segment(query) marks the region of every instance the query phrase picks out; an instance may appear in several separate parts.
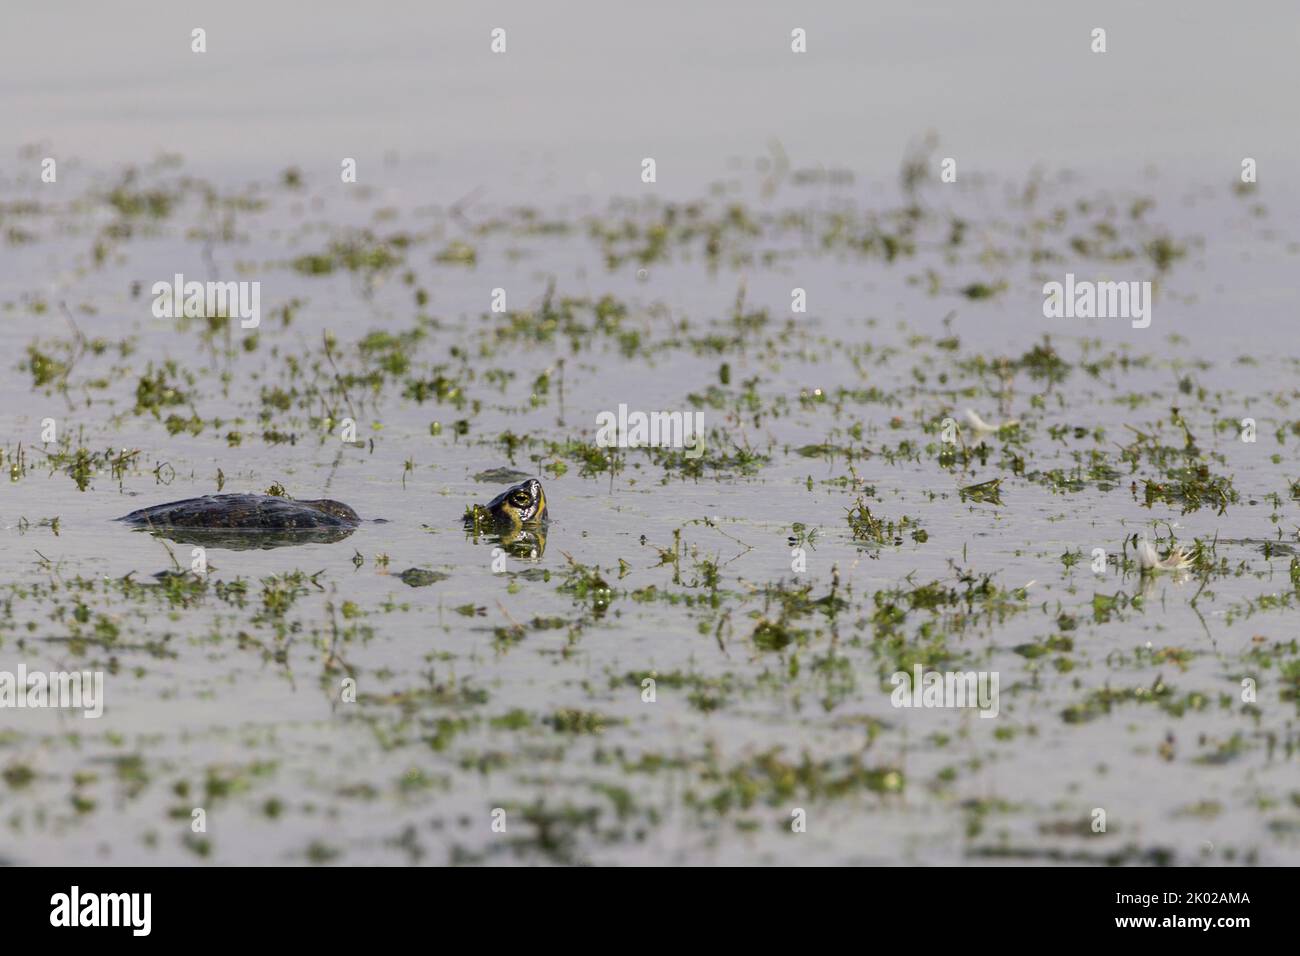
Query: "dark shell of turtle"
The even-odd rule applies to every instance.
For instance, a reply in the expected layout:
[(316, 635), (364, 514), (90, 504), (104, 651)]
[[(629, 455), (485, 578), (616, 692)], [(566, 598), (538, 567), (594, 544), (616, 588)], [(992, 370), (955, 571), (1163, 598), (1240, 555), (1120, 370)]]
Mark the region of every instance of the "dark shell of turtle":
[(333, 500), (294, 500), (276, 496), (241, 494), (224, 494), (184, 500), (137, 510), (118, 519), (137, 528), (156, 530), (195, 530), (276, 532), (299, 531), (352, 530), (361, 520), (350, 507)]

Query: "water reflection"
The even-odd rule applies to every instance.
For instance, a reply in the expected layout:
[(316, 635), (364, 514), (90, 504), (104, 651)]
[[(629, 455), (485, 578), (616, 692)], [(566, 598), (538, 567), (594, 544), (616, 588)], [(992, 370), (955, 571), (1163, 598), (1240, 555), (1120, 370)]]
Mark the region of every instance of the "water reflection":
[(544, 556), (547, 537), (547, 528), (538, 526), (506, 528), (496, 532), (467, 530), (466, 539), (500, 548), (508, 555), (519, 560), (538, 561)]
[(334, 527), (329, 528), (295, 529), (213, 529), (191, 528), (137, 529), (155, 537), (168, 539), (176, 543), (196, 545), (211, 549), (242, 550), (266, 550), (310, 544), (325, 544), (338, 542), (352, 534), (355, 527)]

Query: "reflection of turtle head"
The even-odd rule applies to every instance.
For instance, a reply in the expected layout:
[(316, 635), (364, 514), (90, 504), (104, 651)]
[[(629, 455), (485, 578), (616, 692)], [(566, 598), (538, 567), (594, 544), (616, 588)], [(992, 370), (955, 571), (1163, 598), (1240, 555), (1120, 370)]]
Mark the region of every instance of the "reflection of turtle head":
[(512, 557), (525, 560), (535, 560), (543, 557), (546, 545), (546, 529), (544, 525), (503, 529), (499, 535), (500, 546)]

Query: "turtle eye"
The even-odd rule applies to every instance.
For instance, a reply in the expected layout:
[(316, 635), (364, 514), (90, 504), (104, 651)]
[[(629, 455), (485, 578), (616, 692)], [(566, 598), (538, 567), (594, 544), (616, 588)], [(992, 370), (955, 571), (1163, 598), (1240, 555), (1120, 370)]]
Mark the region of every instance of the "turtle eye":
[(531, 502), (530, 496), (525, 492), (519, 492), (512, 496), (511, 501), (516, 507), (523, 508), (528, 506)]

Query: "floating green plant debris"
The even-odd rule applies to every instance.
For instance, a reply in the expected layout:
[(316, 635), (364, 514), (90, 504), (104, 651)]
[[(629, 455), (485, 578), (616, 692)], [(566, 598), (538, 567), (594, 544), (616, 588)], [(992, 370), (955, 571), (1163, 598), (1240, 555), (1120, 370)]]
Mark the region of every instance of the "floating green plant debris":
[(446, 579), (450, 575), (440, 572), (417, 568), (409, 568), (397, 575), (403, 583), (411, 587), (425, 587)]
[(962, 501), (972, 501), (1002, 505), (1000, 490), (1002, 478), (997, 478), (958, 489)]

